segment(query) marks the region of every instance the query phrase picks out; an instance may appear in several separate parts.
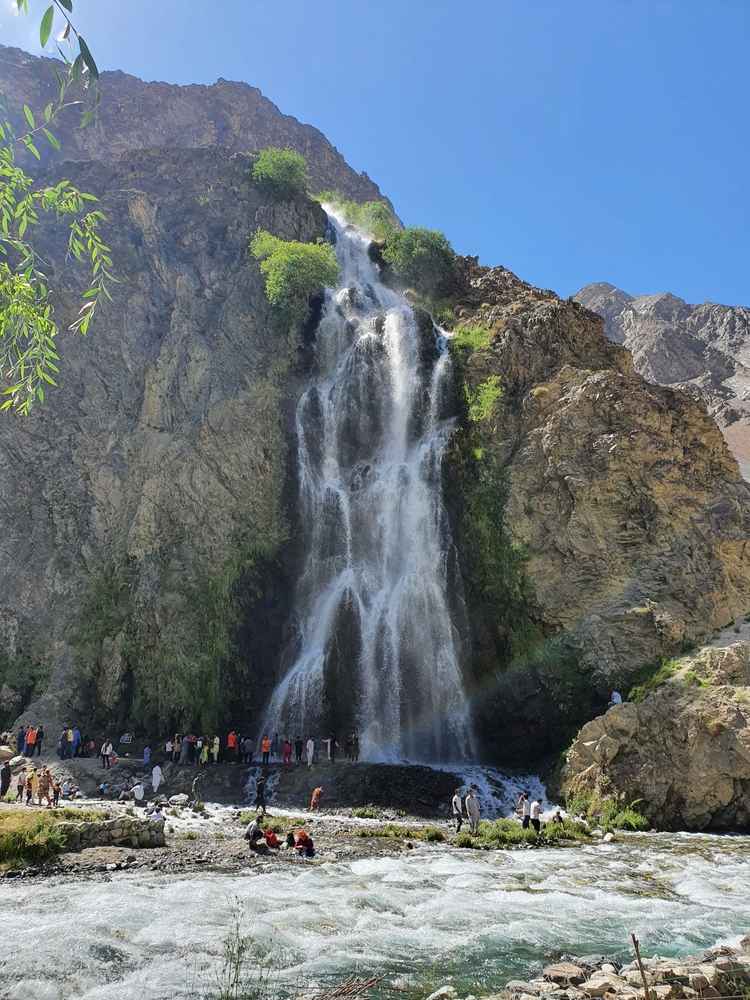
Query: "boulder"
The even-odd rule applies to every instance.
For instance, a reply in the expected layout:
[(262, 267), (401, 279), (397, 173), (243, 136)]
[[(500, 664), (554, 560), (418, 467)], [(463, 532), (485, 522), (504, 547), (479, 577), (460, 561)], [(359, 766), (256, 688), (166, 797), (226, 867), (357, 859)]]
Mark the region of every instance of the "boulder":
[(173, 806), (179, 807), (183, 807), (187, 805), (189, 801), (189, 796), (185, 793), (179, 793), (174, 795), (170, 796), (169, 800), (169, 804)]
[(638, 704), (627, 703), (613, 708), (582, 727), (569, 750), (563, 775), (563, 788), (566, 794), (587, 793), (609, 795), (625, 803), (639, 799), (638, 807), (656, 827), (670, 829), (742, 829), (750, 826), (750, 642), (719, 639), (729, 645), (710, 645), (672, 662), (667, 678)]
[(560, 962), (548, 966), (544, 968), (543, 973), (544, 978), (554, 983), (577, 984), (582, 983), (586, 977), (584, 970), (579, 966), (571, 962)]

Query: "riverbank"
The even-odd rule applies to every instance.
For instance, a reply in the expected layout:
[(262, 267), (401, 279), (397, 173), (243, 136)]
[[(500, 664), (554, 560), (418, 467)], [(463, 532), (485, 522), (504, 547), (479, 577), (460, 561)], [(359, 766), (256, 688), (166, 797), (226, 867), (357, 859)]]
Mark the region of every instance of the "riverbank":
[[(750, 936), (744, 935), (735, 946), (721, 945), (709, 949), (701, 954), (680, 958), (646, 957), (623, 964), (611, 959), (595, 962), (585, 959), (569, 958), (546, 966), (539, 977), (526, 981), (511, 980), (504, 989), (486, 1000), (531, 1000), (542, 997), (546, 1000), (578, 1000), (582, 998), (621, 998), (625, 1000), (693, 1000), (697, 998), (731, 997), (736, 1000), (750, 996)], [(454, 987), (447, 985), (432, 993), (428, 1000), (457, 1000), (459, 994)]]
[[(164, 805), (165, 823), (152, 824), (143, 809), (127, 803), (80, 799), (58, 810), (0, 804), (0, 832), (19, 816), (29, 824), (58, 822), (67, 834), (84, 822), (102, 829), (98, 846), (89, 846), (79, 838), (78, 849), (68, 850), (69, 840), (53, 841), (49, 855), (31, 855), (26, 864), (20, 854), (4, 871), (0, 856), (0, 879), (45, 878), (55, 876), (96, 877), (105, 872), (136, 869), (176, 873), (202, 869), (224, 873), (256, 869), (263, 870), (299, 864), (297, 852), (285, 848), (259, 853), (250, 850), (242, 834), (256, 811), (212, 803)], [(288, 832), (304, 827), (314, 840), (316, 853), (311, 863), (322, 864), (343, 860), (356, 860), (402, 854), (424, 843), (436, 848), (489, 850), (576, 846), (592, 839), (585, 829), (574, 824), (549, 824), (539, 836), (512, 820), (483, 821), (475, 838), (464, 832), (456, 835), (452, 823), (440, 820), (429, 822), (415, 816), (396, 815), (393, 811), (368, 808), (343, 812), (332, 811), (302, 812), (272, 807), (263, 821), (283, 840)], [(158, 828), (159, 838), (143, 839), (150, 827)], [(110, 843), (112, 830), (123, 843)]]

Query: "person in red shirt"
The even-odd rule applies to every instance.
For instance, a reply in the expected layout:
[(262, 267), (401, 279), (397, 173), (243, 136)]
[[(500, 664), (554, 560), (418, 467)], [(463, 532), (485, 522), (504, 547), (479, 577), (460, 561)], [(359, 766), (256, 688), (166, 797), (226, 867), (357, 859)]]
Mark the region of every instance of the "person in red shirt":
[(292, 750), (293, 750), (291, 742), (288, 737), (284, 740), (283, 747), (283, 762), (286, 766), (291, 764)]
[(237, 733), (233, 730), (229, 732), (227, 739), (227, 750), (229, 758), (237, 759), (238, 741)]

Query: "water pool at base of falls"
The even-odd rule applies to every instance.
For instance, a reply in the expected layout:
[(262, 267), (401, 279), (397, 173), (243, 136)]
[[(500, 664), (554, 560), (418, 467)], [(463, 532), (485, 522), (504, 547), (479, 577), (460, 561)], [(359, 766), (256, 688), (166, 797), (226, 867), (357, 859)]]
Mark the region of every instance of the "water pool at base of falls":
[(750, 929), (750, 837), (648, 835), (624, 838), (621, 842), (576, 848), (484, 853), (426, 846), (402, 855), (347, 862), (299, 863), (299, 867), (231, 876), (207, 873), (190, 877), (123, 873), (106, 880), (57, 879), (3, 884), (3, 941), (0, 956), (0, 995), (6, 1000), (170, 1000), (213, 995), (197, 983), (213, 984), (235, 898), (243, 905), (243, 928), (274, 955), (274, 997), (334, 981), (354, 973), (378, 972), (407, 991), (403, 996), (426, 996), (436, 986), (451, 981), (462, 995), (491, 993), (511, 978), (527, 976), (560, 954), (627, 956), (629, 931), (639, 934), (645, 954), (683, 955), (738, 936)]

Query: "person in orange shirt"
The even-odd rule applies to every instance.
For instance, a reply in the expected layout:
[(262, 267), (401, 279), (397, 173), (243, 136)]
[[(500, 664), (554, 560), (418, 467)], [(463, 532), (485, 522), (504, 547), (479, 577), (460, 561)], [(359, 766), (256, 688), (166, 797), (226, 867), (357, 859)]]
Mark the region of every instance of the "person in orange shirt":
[(317, 811), (319, 808), (320, 799), (323, 792), (323, 787), (317, 787), (313, 790), (311, 798), (310, 807), (311, 811)]
[(227, 739), (227, 752), (229, 757), (236, 759), (237, 755), (237, 749), (238, 741), (236, 732), (233, 730), (229, 732)]
[(268, 735), (264, 735), (261, 742), (262, 760), (263, 765), (268, 765), (270, 756), (271, 746), (271, 741)]

